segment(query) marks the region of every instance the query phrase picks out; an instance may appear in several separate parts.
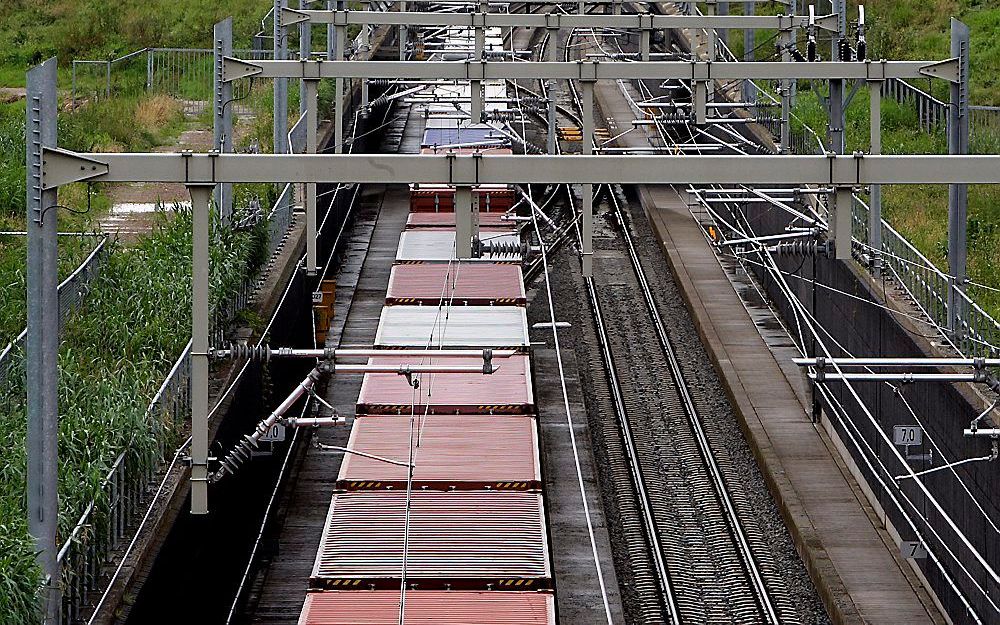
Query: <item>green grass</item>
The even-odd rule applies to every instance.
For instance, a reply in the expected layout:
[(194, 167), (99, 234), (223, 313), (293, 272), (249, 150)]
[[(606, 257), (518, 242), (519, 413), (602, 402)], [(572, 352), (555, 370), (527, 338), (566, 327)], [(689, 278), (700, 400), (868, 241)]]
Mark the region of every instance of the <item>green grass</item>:
[[(106, 505), (99, 487), (115, 458), (123, 451), (145, 458), (156, 450), (158, 429), (169, 446), (184, 424), (174, 423), (155, 424), (144, 421), (146, 406), (190, 336), (191, 222), (189, 210), (174, 215), (163, 213), (156, 231), (131, 248), (116, 248), (82, 307), (65, 327), (60, 354), (60, 542), (67, 535), (90, 500)], [(35, 620), (33, 599), (38, 580), (24, 518), (25, 460), (25, 418), (23, 377), (14, 375), (0, 391), (0, 555), (0, 624), (29, 623)], [(266, 231), (262, 225), (251, 231), (238, 233), (214, 227), (212, 254), (212, 288), (216, 303), (236, 290), (248, 270), (252, 272), (262, 265)]]
[(103, 0), (7, 0), (0, 5), (0, 67), (16, 68), (20, 72), (13, 74), (0, 73), (0, 77), (11, 78), (10, 86), (23, 84), (23, 73), (28, 67), (54, 55), (59, 56), (61, 65), (67, 65), (72, 58), (105, 59), (146, 47), (210, 47), (213, 24), (228, 16), (233, 16), (238, 48), (248, 44), (250, 36), (260, 29), (260, 20), (272, 4), (267, 0), (122, 0), (114, 2)]
[[(950, 56), (950, 17), (956, 17), (970, 26), (970, 66), (971, 100), (974, 104), (989, 105), (1000, 104), (1000, 4), (992, 0), (870, 0), (865, 2), (866, 12), (872, 24), (869, 43), (879, 57), (894, 59), (924, 59), (945, 58)], [(947, 87), (938, 80), (933, 90), (937, 97), (947, 100)]]
[[(190, 337), (190, 214), (164, 213), (155, 231), (128, 248), (117, 244), (84, 304), (65, 327), (60, 355), (60, 542), (92, 499), (106, 507), (98, 486), (116, 457), (124, 450), (141, 458), (158, 448), (157, 429), (170, 445), (183, 423), (144, 423), (145, 408)], [(154, 0), (111, 3), (82, 0), (56, 0), (46, 3), (16, 0), (0, 4), (0, 86), (20, 86), (28, 66), (56, 53), (61, 58), (61, 85), (68, 85), (66, 64), (71, 57), (104, 58), (145, 46), (208, 47), (213, 23), (231, 13), (236, 17), (236, 33), (247, 35), (255, 31), (270, 2), (263, 0), (225, 0), (209, 3), (198, 0)], [(0, 389), (0, 625), (38, 622), (35, 595), (39, 579), (24, 514), (25, 482), (25, 392), (23, 376), (15, 372)], [(149, 97), (128, 85), (144, 80), (144, 70), (115, 73), (115, 94), (135, 92), (135, 96), (90, 102), (72, 114), (59, 114), (60, 146), (83, 151), (147, 151), (170, 142), (187, 126), (179, 104), (163, 97)], [(24, 102), (0, 106), (0, 230), (22, 230), (25, 222)], [(266, 232), (263, 225), (243, 234), (216, 227), (214, 235), (212, 284), (214, 303), (233, 292), (247, 274), (262, 266)], [(24, 327), (25, 239), (5, 237), (0, 238), (0, 349)], [(60, 230), (91, 230), (109, 205), (106, 186), (71, 185), (60, 190), (60, 203), (91, 212), (81, 215), (60, 211)], [(64, 275), (77, 266), (94, 242), (85, 238), (61, 237), (60, 262)], [(211, 89), (188, 79), (181, 82), (178, 96), (204, 99)], [(246, 205), (250, 193), (262, 194), (265, 207), (273, 195), (264, 188), (237, 186), (236, 204)], [(80, 75), (80, 85), (87, 87), (86, 74)]]
[[(883, 187), (883, 215), (888, 222), (940, 269), (947, 271), (947, 216), (948, 188), (943, 185), (888, 185)], [(968, 272), (972, 281), (1000, 289), (1000, 185), (969, 185), (969, 239)], [(882, 99), (882, 151), (886, 154), (947, 154), (947, 139), (942, 129), (930, 134), (918, 128), (916, 111), (911, 107)], [(847, 110), (847, 151), (868, 150), (870, 145), (868, 93), (862, 88), (857, 94)], [(806, 125), (811, 126), (821, 137), (825, 137), (826, 115), (813, 92), (801, 90), (796, 113)], [(988, 289), (971, 288), (970, 292), (981, 305), (996, 318), (1000, 318), (1000, 294)], [(997, 153), (999, 137), (985, 133), (973, 137), (971, 151), (975, 153)]]

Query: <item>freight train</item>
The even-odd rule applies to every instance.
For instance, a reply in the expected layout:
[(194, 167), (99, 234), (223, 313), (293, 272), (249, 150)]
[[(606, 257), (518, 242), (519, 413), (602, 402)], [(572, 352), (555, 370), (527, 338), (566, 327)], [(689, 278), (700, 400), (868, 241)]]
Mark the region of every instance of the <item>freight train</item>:
[[(517, 350), (516, 356), (496, 361), (500, 368), (491, 375), (465, 373), (423, 374), (416, 389), (396, 374), (365, 374), (348, 445), (353, 452), (342, 461), (299, 625), (397, 624), (405, 609), (405, 623), (555, 625), (556, 614), (526, 311), (526, 295), (519, 255), (457, 261), (455, 257), (454, 187), (416, 184), (410, 187), (410, 214), (400, 238), (375, 339), (376, 346), (395, 349), (462, 348)], [(436, 95), (425, 109), (422, 154), (451, 152), (511, 153), (510, 139), (493, 126), (470, 122), (456, 103), (468, 102), (468, 86), (450, 85), (430, 88)], [(514, 190), (502, 185), (474, 189), (479, 196), (480, 238), (518, 246), (516, 223), (502, 218), (516, 208)], [(503, 83), (486, 83), (487, 108), (505, 106)], [(392, 357), (392, 364), (426, 364), (434, 359)], [(465, 363), (450, 358), (448, 364), (482, 363), (472, 356)]]

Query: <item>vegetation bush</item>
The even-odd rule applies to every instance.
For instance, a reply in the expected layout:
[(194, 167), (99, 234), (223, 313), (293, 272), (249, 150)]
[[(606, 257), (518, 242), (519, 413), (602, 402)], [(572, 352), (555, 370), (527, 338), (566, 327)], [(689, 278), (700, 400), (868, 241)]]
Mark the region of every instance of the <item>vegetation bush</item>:
[[(146, 422), (146, 407), (190, 337), (191, 217), (189, 208), (163, 212), (156, 231), (130, 248), (117, 246), (78, 313), (66, 324), (60, 354), (59, 404), (60, 408), (60, 542), (65, 538), (89, 502), (96, 499), (99, 507), (105, 503), (99, 486), (117, 456), (124, 451), (142, 457), (158, 448), (157, 432), (161, 431), (170, 446), (183, 424)], [(38, 578), (25, 519), (25, 393), (23, 371), (15, 371), (0, 390), (0, 572), (0, 624), (33, 622)], [(214, 225), (211, 281), (216, 304), (236, 291), (247, 272), (255, 272), (262, 263), (267, 231), (263, 224), (242, 233)]]

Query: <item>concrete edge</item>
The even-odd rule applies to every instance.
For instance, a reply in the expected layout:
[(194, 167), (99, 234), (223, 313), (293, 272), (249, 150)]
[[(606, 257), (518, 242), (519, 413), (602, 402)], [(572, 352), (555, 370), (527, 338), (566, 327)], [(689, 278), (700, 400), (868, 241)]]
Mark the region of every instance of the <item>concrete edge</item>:
[(783, 464), (775, 452), (751, 402), (715, 330), (686, 270), (681, 262), (669, 230), (649, 210), (650, 203), (647, 188), (642, 186), (639, 193), (643, 209), (658, 238), (672, 274), (691, 314), (696, 328), (737, 416), (745, 437), (757, 461), (769, 490), (774, 498), (800, 556), (832, 621), (838, 625), (853, 625), (865, 622), (846, 589), (796, 491), (785, 475)]

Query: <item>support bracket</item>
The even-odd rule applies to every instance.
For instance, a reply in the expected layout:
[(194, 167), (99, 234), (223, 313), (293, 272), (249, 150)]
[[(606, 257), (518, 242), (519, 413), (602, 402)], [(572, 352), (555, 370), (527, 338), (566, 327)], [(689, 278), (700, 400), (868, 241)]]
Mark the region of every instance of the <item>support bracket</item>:
[(224, 82), (229, 82), (258, 75), (263, 72), (263, 68), (257, 64), (231, 57), (226, 57), (223, 59), (222, 78)]
[(960, 61), (959, 57), (955, 57), (933, 63), (920, 67), (918, 71), (921, 75), (941, 79), (953, 84), (958, 84), (961, 78)]
[(89, 181), (108, 174), (110, 170), (108, 163), (81, 155), (71, 151), (59, 148), (42, 146), (42, 157), (43, 167), (42, 172), (43, 190), (54, 189), (66, 184)]
[(281, 22), (285, 27), (311, 21), (309, 15), (301, 11), (293, 9), (284, 6), (281, 11)]
[(839, 28), (838, 24), (839, 18), (838, 14), (834, 13), (821, 16), (815, 18), (813, 25), (818, 28), (830, 32), (837, 32)]

